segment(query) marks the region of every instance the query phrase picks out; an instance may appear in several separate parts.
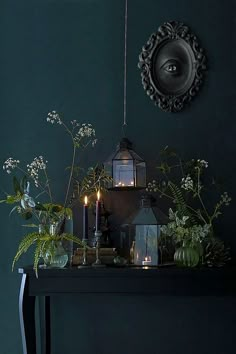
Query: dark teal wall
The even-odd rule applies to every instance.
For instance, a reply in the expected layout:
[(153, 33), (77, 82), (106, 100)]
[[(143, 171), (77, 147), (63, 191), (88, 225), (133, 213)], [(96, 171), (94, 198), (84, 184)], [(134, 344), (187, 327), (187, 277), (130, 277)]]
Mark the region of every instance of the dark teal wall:
[[(55, 193), (61, 201), (65, 184), (64, 167), (70, 163), (70, 148), (60, 127), (47, 126), (46, 115), (49, 110), (55, 109), (64, 114), (65, 119), (89, 121), (95, 124), (99, 142), (93, 154), (82, 158), (94, 162), (104, 160), (120, 138), (123, 110), (123, 67), (124, 1), (120, 0), (2, 0), (0, 4), (0, 103), (0, 163), (10, 156), (28, 161), (40, 154), (47, 158), (51, 175), (55, 182)], [(129, 0), (128, 39), (128, 82), (127, 113), (129, 137), (135, 142), (136, 148), (146, 159), (149, 166), (149, 176), (153, 177), (153, 169), (159, 150), (166, 145), (176, 147), (186, 157), (204, 158), (209, 161), (211, 172), (224, 180), (226, 188), (235, 200), (236, 195), (234, 180), (235, 161), (236, 105), (235, 73), (236, 51), (236, 18), (234, 1), (207, 0), (189, 1)], [(196, 100), (183, 112), (175, 115), (165, 113), (156, 108), (144, 92), (137, 67), (138, 54), (151, 33), (164, 21), (173, 19), (186, 22), (199, 37), (209, 59), (209, 70), (205, 84)], [(11, 262), (23, 232), (20, 221), (13, 217), (9, 220), (7, 208), (1, 204), (1, 246), (0, 269), (1, 288), (0, 297), (0, 354), (21, 354), (17, 306), (19, 283), (17, 272), (11, 273)], [(206, 319), (207, 304), (188, 301), (186, 305), (192, 316), (196, 316), (196, 308), (203, 308), (203, 321), (198, 317), (198, 326), (205, 322), (204, 330), (214, 342), (214, 333), (220, 333), (225, 322), (228, 322), (226, 342), (231, 340), (233, 317), (223, 316), (232, 310), (231, 305), (211, 299), (211, 315), (218, 311), (221, 317), (220, 325), (216, 327), (217, 317), (213, 316), (208, 324)], [(217, 228), (222, 237), (230, 243), (235, 254), (236, 244), (235, 237), (234, 202)], [(164, 302), (166, 318), (162, 338), (168, 341), (168, 322), (183, 315), (183, 301), (177, 304), (156, 299)], [(180, 328), (187, 331), (191, 322), (187, 344), (198, 339), (192, 319), (185, 316), (182, 321), (172, 321), (179, 329), (173, 345), (183, 346)], [(72, 349), (73, 338), (69, 338), (65, 349), (58, 341), (56, 354), (66, 353), (66, 347)], [(214, 353), (230, 354), (229, 347), (225, 352), (221, 347), (222, 343), (218, 335)], [(0, 172), (1, 189), (9, 189), (9, 177)], [(121, 335), (129, 337), (129, 329), (138, 322), (138, 317), (126, 327), (122, 327)], [(123, 316), (114, 311), (113, 318), (119, 317), (115, 327), (117, 334)], [(178, 353), (179, 351), (167, 346), (160, 353)], [(65, 314), (65, 323), (69, 323), (68, 314), (76, 310), (70, 306)], [(72, 321), (76, 329), (79, 313), (77, 308), (77, 313)], [(29, 254), (22, 262), (31, 263)], [(202, 353), (208, 353), (213, 351), (203, 347)], [(163, 319), (156, 325), (161, 331)], [(101, 349), (98, 354), (112, 353)], [(64, 333), (59, 324), (55, 329)], [(92, 345), (85, 353), (91, 354)], [(140, 313), (146, 313), (144, 305)], [(93, 334), (94, 327), (86, 335)], [(176, 329), (172, 323), (171, 332)], [(213, 329), (208, 333), (208, 325)], [(78, 335), (74, 329), (73, 336)], [(135, 340), (132, 333), (131, 340)]]

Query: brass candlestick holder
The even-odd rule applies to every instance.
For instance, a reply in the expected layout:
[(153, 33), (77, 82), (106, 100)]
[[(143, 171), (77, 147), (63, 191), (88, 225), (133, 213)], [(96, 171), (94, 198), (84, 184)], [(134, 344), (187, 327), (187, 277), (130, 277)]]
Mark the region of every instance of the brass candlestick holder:
[(104, 263), (103, 265), (100, 258), (100, 242), (102, 241), (100, 241), (102, 234), (103, 233), (99, 230), (97, 231), (95, 231), (94, 236), (95, 234), (96, 248), (96, 259), (94, 263), (93, 262), (92, 266), (97, 267), (105, 267)]
[(88, 239), (83, 239), (84, 248), (83, 249), (83, 259), (82, 264), (77, 267), (79, 268), (83, 268), (92, 266), (88, 263), (87, 258), (87, 251)]

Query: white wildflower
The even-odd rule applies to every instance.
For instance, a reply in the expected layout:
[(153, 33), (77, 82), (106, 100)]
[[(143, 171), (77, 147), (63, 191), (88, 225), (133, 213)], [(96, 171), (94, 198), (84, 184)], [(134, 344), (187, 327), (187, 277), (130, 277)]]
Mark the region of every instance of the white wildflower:
[(3, 170), (5, 170), (9, 175), (12, 171), (12, 170), (16, 168), (20, 162), (19, 160), (14, 159), (10, 157), (10, 158), (7, 159), (3, 164)]
[(97, 139), (94, 139), (92, 142), (92, 147), (94, 147), (97, 142)]
[(81, 125), (76, 121), (78, 120), (72, 120), (71, 123), (73, 127), (77, 127)]
[(232, 199), (231, 196), (230, 198), (227, 192), (225, 192), (221, 195), (221, 199), (222, 203), (223, 203), (227, 206), (229, 205)]
[(48, 161), (44, 161), (43, 156), (38, 156), (40, 157), (35, 157), (33, 161), (29, 164), (27, 166), (27, 170), (29, 174), (32, 178), (34, 181), (36, 187), (38, 187), (39, 183), (38, 182), (39, 176), (39, 172), (40, 170), (44, 170), (46, 169), (46, 165)]
[(93, 147), (96, 144), (97, 140), (95, 136), (96, 136), (95, 130), (92, 126), (92, 124), (89, 124), (83, 123), (80, 127), (77, 133), (75, 134), (74, 141), (77, 144), (79, 144), (82, 139), (89, 138), (91, 139), (91, 143)]
[(185, 189), (186, 191), (193, 190), (193, 181), (191, 177), (189, 176), (185, 177), (187, 178), (182, 178), (181, 183), (181, 188)]
[(204, 160), (198, 159), (197, 162), (200, 167), (207, 168), (208, 166), (208, 162)]
[(48, 120), (46, 121), (52, 124), (56, 123), (60, 125), (62, 124), (62, 121), (59, 115), (56, 111), (51, 111), (53, 112), (49, 112), (46, 120)]

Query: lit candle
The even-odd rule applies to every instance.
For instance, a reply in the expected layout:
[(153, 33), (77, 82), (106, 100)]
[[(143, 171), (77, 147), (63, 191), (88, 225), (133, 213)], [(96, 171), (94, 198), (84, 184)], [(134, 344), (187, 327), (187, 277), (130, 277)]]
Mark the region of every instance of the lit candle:
[(150, 266), (151, 264), (151, 257), (149, 256), (145, 256), (144, 260), (142, 261), (142, 265), (146, 266)]
[(84, 199), (83, 214), (83, 240), (87, 240), (88, 238), (88, 198), (86, 195)]
[(101, 206), (100, 195), (100, 191), (98, 191), (97, 194), (96, 209), (96, 232), (100, 231), (101, 215)]

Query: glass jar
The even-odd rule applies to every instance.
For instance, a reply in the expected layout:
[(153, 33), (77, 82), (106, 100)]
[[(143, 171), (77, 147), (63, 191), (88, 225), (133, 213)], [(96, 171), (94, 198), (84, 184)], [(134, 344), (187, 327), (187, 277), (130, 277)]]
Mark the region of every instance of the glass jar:
[[(44, 263), (47, 268), (64, 268), (66, 265), (68, 261), (68, 256), (62, 244), (62, 240), (58, 240), (52, 239), (52, 240), (48, 242), (48, 246), (42, 256), (44, 260)], [(57, 224), (50, 224), (49, 229), (49, 233), (51, 237), (56, 236), (57, 226)], [(41, 232), (39, 227), (39, 233), (42, 233), (43, 231), (48, 233), (47, 228), (47, 227), (42, 229), (42, 225), (41, 228)]]

